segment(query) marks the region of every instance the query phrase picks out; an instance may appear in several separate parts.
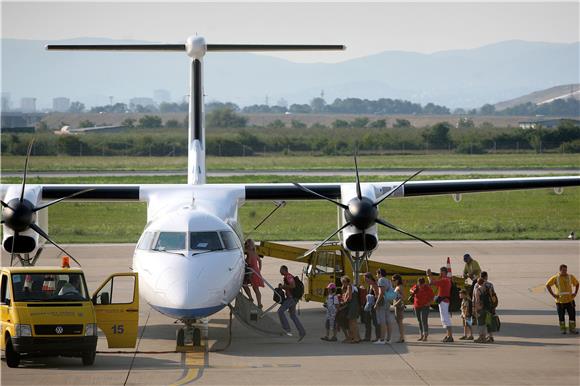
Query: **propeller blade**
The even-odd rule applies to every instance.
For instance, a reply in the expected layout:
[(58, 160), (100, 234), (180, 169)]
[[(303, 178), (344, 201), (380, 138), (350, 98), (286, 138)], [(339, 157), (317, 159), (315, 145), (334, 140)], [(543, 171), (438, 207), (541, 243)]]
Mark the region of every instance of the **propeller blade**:
[(310, 254), (324, 244), (338, 233), (344, 229), (345, 228), (351, 225), (351, 224), (352, 223), (348, 222), (341, 227), (335, 231), (323, 241), (309, 250), (297, 259), (299, 260), (302, 259)]
[(356, 181), (356, 190), (358, 199), (361, 200), (362, 198), (362, 194), (361, 190), (359, 174), (357, 162), (357, 155), (355, 150), (354, 161), (355, 165)]
[(93, 188), (89, 189), (87, 189), (80, 191), (79, 191), (68, 196), (57, 199), (39, 207), (35, 207), (32, 212), (36, 212), (50, 206), (59, 202), (82, 194), (91, 191), (96, 190)]
[(52, 244), (62, 252), (71, 258), (77, 265), (81, 266), (81, 264), (69, 253), (52, 240), (50, 238), (41, 228), (36, 225), (37, 224), (31, 223), (30, 228), (37, 232), (40, 235)]
[(394, 225), (389, 223), (386, 221), (379, 218), (375, 220), (377, 221), (376, 222), (386, 227), (391, 229), (409, 236), (422, 242), (431, 247), (434, 247), (430, 243), (423, 239), (405, 231), (399, 228)]
[(18, 235), (18, 232), (14, 232), (13, 238), (12, 240), (11, 253), (10, 268), (13, 264), (14, 256), (14, 251), (16, 239)]
[(375, 208), (377, 206), (383, 201), (390, 196), (402, 186), (410, 180), (422, 172), (424, 170), (420, 170), (408, 178), (394, 189), (384, 194), (375, 201), (374, 204)]
[(346, 210), (349, 208), (345, 205), (330, 198), (324, 196), (297, 183), (293, 183), (293, 185), (294, 185), (303, 191), (304, 191), (318, 197), (331, 202), (340, 207)]
[(6, 207), (12, 209), (8, 204), (3, 201), (0, 200), (1, 205), (4, 207)]
[(20, 198), (20, 203), (22, 203), (24, 194), (25, 192), (26, 179), (27, 175), (28, 164), (32, 149), (35, 140), (33, 137), (28, 147), (23, 176), (22, 187)]

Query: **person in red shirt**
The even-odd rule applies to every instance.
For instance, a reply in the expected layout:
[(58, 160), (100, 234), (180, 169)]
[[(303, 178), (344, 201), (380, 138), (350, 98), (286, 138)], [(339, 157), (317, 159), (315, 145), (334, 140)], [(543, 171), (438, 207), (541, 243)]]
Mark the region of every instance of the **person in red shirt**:
[(426, 282), (425, 278), (422, 277), (418, 279), (417, 284), (412, 287), (410, 291), (413, 297), (413, 305), (418, 322), (421, 335), (418, 341), (426, 341), (429, 333), (428, 328), (428, 321), (430, 306), (433, 300), (434, 296), (433, 290), (431, 288)]
[(453, 342), (451, 316), (450, 318), (449, 310), (451, 291), (452, 284), (450, 279), (447, 275), (448, 272), (446, 267), (440, 267), (440, 276), (438, 280), (435, 279), (430, 269), (427, 270), (427, 274), (429, 278), (429, 284), (434, 285), (438, 288), (438, 292), (436, 300), (439, 305), (440, 318), (443, 326), (447, 331), (446, 335), (442, 342)]
[(283, 284), (279, 284), (279, 288), (283, 288), (286, 294), (286, 298), (280, 306), (277, 312), (283, 329), (288, 336), (292, 336), (290, 326), (286, 318), (285, 313), (288, 310), (290, 317), (294, 323), (299, 333), (299, 342), (304, 338), (306, 334), (305, 330), (296, 313), (296, 306), (299, 299), (294, 299), (292, 292), (296, 285), (293, 275), (288, 271), (288, 267), (283, 264), (280, 268), (280, 273), (283, 277)]

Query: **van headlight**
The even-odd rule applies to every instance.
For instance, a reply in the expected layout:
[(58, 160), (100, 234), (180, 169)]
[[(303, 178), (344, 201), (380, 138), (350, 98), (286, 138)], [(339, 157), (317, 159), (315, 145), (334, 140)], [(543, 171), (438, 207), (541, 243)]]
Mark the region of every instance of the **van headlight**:
[(32, 330), (30, 325), (28, 324), (17, 324), (15, 325), (16, 335), (18, 337), (23, 337), (32, 336)]
[(88, 323), (87, 325), (86, 323), (85, 336), (96, 336), (97, 334), (97, 328), (96, 324), (92, 323)]

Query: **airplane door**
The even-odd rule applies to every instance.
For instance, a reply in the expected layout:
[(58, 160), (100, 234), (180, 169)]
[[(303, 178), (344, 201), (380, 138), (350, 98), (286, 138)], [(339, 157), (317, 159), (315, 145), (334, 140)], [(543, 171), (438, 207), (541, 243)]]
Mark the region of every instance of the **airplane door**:
[(110, 276), (93, 294), (92, 301), (94, 305), (98, 327), (105, 333), (109, 348), (135, 348), (138, 331), (139, 311), (139, 301), (138, 278), (137, 273), (118, 273)]

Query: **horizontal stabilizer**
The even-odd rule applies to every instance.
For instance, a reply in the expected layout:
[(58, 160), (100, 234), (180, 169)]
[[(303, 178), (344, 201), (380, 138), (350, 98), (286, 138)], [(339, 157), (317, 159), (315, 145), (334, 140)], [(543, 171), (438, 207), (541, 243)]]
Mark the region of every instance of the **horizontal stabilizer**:
[(68, 50), (69, 51), (185, 51), (185, 44), (123, 44), (113, 45), (109, 44), (97, 45), (91, 44), (69, 45), (56, 45), (50, 44), (46, 45), (46, 49), (50, 51)]
[(217, 52), (222, 51), (307, 51), (314, 50), (318, 51), (331, 50), (345, 50), (345, 45), (312, 45), (290, 44), (207, 44), (207, 51)]
[[(186, 51), (186, 44), (96, 44), (65, 45), (50, 44), (45, 47), (50, 51), (140, 51), (149, 52), (156, 51), (177, 52)], [(312, 51), (345, 50), (345, 45), (312, 45), (290, 44), (207, 44), (207, 51), (216, 52), (249, 51)]]

